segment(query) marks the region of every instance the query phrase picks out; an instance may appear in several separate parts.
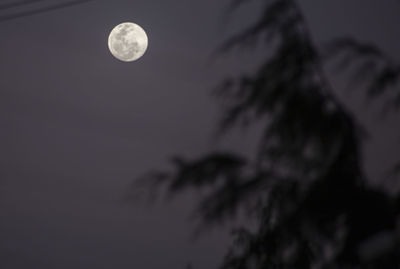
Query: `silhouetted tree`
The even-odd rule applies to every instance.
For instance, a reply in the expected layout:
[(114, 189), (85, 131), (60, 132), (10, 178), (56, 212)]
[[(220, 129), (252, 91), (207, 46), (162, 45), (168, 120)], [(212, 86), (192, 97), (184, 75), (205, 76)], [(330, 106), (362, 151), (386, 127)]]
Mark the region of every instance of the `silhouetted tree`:
[[(189, 187), (211, 187), (211, 191), (201, 200), (198, 210), (205, 223), (216, 222), (233, 215), (243, 207), (257, 219), (258, 225), (255, 231), (244, 227), (235, 231), (236, 240), (220, 268), (226, 269), (297, 268), (400, 268), (399, 224), (400, 198), (370, 186), (362, 165), (363, 161), (361, 151), (365, 132), (358, 122), (334, 95), (328, 79), (324, 72), (324, 65), (336, 61), (353, 72), (353, 77), (358, 80), (371, 98), (379, 97), (386, 98), (388, 89), (396, 84), (400, 76), (400, 66), (374, 46), (364, 44), (349, 38), (337, 39), (322, 48), (315, 45), (299, 6), (294, 0), (271, 0), (266, 2), (263, 11), (255, 23), (226, 42), (218, 51), (225, 52), (237, 47), (245, 50), (248, 45), (261, 44), (268, 52), (256, 72), (226, 79), (215, 93), (228, 104), (221, 123), (221, 131), (226, 132), (236, 125), (262, 124), (264, 129), (253, 159), (249, 159), (230, 152), (214, 152), (192, 161), (174, 157), (172, 171), (153, 172), (145, 177), (145, 181), (166, 184), (170, 193), (176, 193)], [(385, 107), (396, 108), (400, 106), (400, 91), (395, 91)], [(247, 1), (237, 0), (232, 2), (232, 8), (236, 8)]]

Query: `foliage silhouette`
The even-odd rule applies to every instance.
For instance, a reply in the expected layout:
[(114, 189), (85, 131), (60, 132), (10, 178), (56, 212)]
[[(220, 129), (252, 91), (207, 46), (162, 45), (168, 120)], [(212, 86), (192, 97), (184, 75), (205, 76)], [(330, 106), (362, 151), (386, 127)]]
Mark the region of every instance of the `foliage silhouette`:
[[(235, 231), (236, 242), (226, 256), (221, 268), (225, 269), (292, 268), (400, 268), (399, 228), (400, 196), (389, 194), (368, 184), (368, 179), (363, 170), (362, 150), (365, 132), (355, 118), (335, 97), (329, 81), (324, 72), (324, 65), (337, 61), (344, 67), (353, 69), (353, 79), (361, 82), (369, 98), (386, 97), (389, 87), (394, 93), (389, 102), (393, 108), (400, 106), (400, 91), (392, 90), (400, 76), (400, 66), (374, 46), (362, 44), (350, 38), (336, 39), (323, 48), (316, 48), (300, 8), (294, 0), (266, 0), (262, 14), (254, 24), (222, 45), (219, 51), (226, 52), (236, 48), (245, 49), (254, 44), (262, 44), (268, 52), (265, 59), (256, 72), (226, 79), (216, 91), (218, 97), (229, 103), (220, 125), (223, 133), (238, 125), (264, 124), (263, 132), (253, 161), (229, 152), (215, 152), (191, 161), (180, 158), (174, 158), (171, 172), (155, 171), (144, 179), (157, 185), (166, 183), (169, 193), (174, 194), (189, 187), (200, 188), (210, 186), (211, 190), (201, 201), (197, 212), (207, 224), (220, 221), (233, 216), (242, 207), (259, 221), (256, 230), (241, 228)], [(237, 0), (232, 2), (231, 9), (238, 8), (247, 1)]]
[(353, 79), (357, 82), (360, 82), (366, 89), (366, 93), (368, 98), (385, 97), (387, 105), (385, 108), (394, 109), (398, 109), (400, 106), (400, 91), (396, 91), (390, 95), (387, 94), (390, 89), (397, 89), (400, 77), (400, 65), (392, 60), (391, 58), (376, 47), (368, 44), (363, 44), (354, 40), (346, 38), (338, 39), (331, 43), (327, 49), (326, 58), (329, 59), (334, 58), (341, 62), (340, 67), (354, 69)]

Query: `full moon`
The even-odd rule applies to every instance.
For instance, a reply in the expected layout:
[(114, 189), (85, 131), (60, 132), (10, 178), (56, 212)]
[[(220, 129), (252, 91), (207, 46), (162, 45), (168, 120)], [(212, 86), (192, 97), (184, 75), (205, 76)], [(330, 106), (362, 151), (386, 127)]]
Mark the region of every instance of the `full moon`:
[(148, 38), (145, 31), (138, 25), (134, 23), (129, 22), (125, 22), (118, 25), (112, 30), (109, 36), (108, 41), (108, 45), (109, 49), (113, 56), (122, 61), (127, 62), (135, 61), (144, 55), (148, 45)]

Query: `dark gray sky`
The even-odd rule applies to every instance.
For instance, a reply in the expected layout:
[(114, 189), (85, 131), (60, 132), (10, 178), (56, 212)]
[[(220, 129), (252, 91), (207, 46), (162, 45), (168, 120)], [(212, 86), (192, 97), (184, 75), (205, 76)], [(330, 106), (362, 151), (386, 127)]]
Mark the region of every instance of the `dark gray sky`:
[[(229, 243), (227, 232), (223, 228), (207, 233), (194, 242), (189, 239), (195, 225), (187, 220), (194, 199), (188, 195), (169, 204), (162, 203), (149, 208), (145, 203), (127, 205), (120, 201), (131, 180), (150, 169), (163, 166), (170, 155), (178, 153), (188, 156), (195, 156), (214, 146), (210, 138), (218, 119), (217, 106), (209, 94), (211, 89), (225, 74), (252, 64), (243, 56), (219, 61), (213, 65), (207, 65), (210, 54), (226, 35), (246, 25), (255, 16), (252, 7), (236, 14), (230, 24), (224, 24), (223, 8), (227, 1), (149, 0), (97, 0), (86, 4), (0, 23), (0, 127), (0, 268), (61, 268), (135, 268), (146, 269), (183, 268), (188, 261), (192, 261), (196, 268), (209, 268), (217, 264)], [(378, 44), (391, 55), (400, 60), (399, 18), (400, 2), (393, 0), (321, 1), (307, 0), (301, 3), (318, 43), (336, 36), (349, 35)], [(379, 161), (368, 170), (377, 176), (397, 154), (399, 147), (393, 147), (393, 142), (399, 133), (394, 127), (398, 117), (380, 123), (369, 108), (363, 105), (359, 95), (337, 91), (358, 113), (360, 118), (371, 127), (375, 137), (368, 150), (368, 161)], [(122, 21), (132, 21), (141, 25), (149, 35), (149, 48), (143, 58), (133, 63), (118, 62), (108, 51), (107, 42), (109, 31)], [(253, 142), (240, 139), (231, 139), (229, 143), (239, 150), (247, 150)], [(341, 86), (340, 78), (333, 82)]]

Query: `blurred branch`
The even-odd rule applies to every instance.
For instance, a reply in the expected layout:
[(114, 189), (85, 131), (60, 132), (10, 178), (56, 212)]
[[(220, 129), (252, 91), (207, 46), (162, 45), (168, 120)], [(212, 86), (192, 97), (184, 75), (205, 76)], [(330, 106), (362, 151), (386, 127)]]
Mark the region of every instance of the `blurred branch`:
[(324, 55), (324, 60), (328, 62), (335, 62), (339, 71), (343, 71), (352, 70), (352, 81), (360, 85), (365, 89), (366, 95), (369, 100), (379, 97), (385, 99), (385, 105), (382, 106), (382, 111), (387, 112), (392, 109), (396, 109), (400, 108), (400, 64), (396, 62), (375, 45), (362, 43), (352, 39), (346, 38), (337, 38), (327, 45)]

